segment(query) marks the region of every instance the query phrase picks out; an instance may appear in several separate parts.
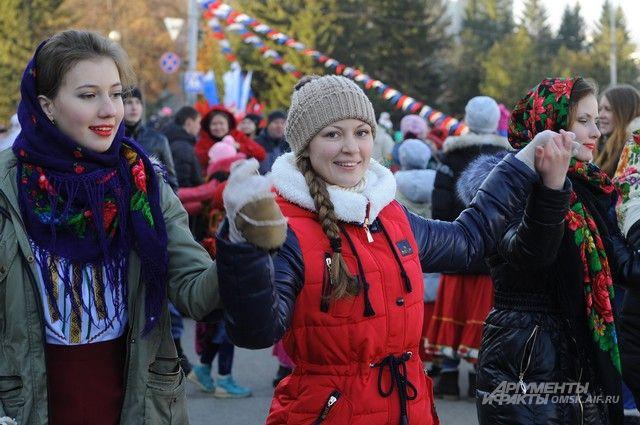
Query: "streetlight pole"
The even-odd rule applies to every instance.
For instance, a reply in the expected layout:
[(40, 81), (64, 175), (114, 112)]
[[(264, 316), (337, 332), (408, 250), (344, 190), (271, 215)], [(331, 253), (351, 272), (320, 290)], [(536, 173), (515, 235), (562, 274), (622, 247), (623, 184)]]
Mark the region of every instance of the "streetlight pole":
[[(188, 71), (195, 72), (197, 63), (198, 23), (199, 23), (198, 14), (197, 0), (189, 0), (188, 21)], [(195, 103), (196, 97), (196, 93), (187, 93), (186, 96), (187, 104), (191, 105)]]
[(615, 1), (611, 0), (609, 13), (610, 25), (610, 86), (617, 84), (617, 43), (616, 16), (616, 12)]

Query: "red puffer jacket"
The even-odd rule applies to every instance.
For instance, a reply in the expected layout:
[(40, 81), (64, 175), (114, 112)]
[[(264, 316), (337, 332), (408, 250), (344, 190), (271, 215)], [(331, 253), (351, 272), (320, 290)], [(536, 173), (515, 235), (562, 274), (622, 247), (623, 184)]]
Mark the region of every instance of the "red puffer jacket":
[(246, 348), (266, 348), (283, 338), (288, 353), (296, 364), (293, 374), (283, 380), (276, 390), (267, 423), (305, 425), (322, 423), (370, 425), (425, 424), (438, 423), (432, 406), (431, 383), (422, 370), (418, 352), (422, 320), (422, 271), (435, 272), (464, 270), (494, 249), (494, 241), (501, 236), (513, 213), (520, 211), (525, 200), (535, 203), (535, 196), (528, 196), (537, 177), (528, 167), (510, 155), (498, 164), (479, 190), (471, 206), (452, 223), (427, 220), (409, 213), (394, 200), (395, 182), (393, 175), (379, 164), (371, 162), (362, 193), (328, 186), (341, 233), (341, 250), (350, 272), (357, 276), (361, 287), (357, 296), (323, 304), (322, 292), (328, 290), (326, 254), (331, 251), (328, 239), (322, 231), (303, 175), (297, 170), (293, 153), (287, 153), (277, 159), (272, 169), (272, 178), (283, 213), (288, 219), (287, 237), (282, 247), (272, 254), (247, 243), (231, 243), (228, 239), (228, 222), (217, 235), (217, 260), (220, 295), (224, 303), (226, 327), (233, 342)]
[(351, 273), (359, 275), (365, 296), (349, 297), (321, 307), (322, 292), (329, 290), (327, 259), (331, 250), (316, 215), (279, 197), (278, 202), (299, 242), (304, 264), (304, 285), (297, 297), (292, 322), (284, 338), (285, 348), (296, 365), (292, 375), (277, 387), (266, 424), (306, 424), (322, 422), (347, 425), (396, 424), (404, 411), (411, 425), (429, 425), (439, 423), (434, 408), (431, 380), (424, 371), (418, 353), (423, 316), (423, 281), (417, 246), (404, 209), (394, 201), (383, 209), (371, 230), (373, 242), (369, 242), (364, 227), (353, 225), (343, 225), (343, 255)]

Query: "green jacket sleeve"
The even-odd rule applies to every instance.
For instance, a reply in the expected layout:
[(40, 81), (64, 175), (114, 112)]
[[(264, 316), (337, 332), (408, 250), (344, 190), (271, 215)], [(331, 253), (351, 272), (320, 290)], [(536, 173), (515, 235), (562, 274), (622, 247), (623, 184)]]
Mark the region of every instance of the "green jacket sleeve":
[(163, 214), (166, 225), (168, 240), (168, 295), (170, 300), (178, 309), (182, 313), (196, 320), (201, 320), (214, 310), (221, 308), (218, 285), (216, 265), (207, 252), (194, 239), (188, 225), (188, 216), (181, 203), (168, 184), (161, 181), (161, 201)]

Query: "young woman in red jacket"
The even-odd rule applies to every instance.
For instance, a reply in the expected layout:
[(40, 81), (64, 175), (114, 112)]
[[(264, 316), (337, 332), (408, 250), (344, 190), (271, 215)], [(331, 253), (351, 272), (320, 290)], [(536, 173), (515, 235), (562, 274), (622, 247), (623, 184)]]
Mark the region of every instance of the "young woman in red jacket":
[[(453, 224), (429, 220), (411, 214), (395, 200), (395, 180), (390, 171), (370, 158), (377, 124), (372, 105), (362, 90), (352, 81), (340, 76), (311, 77), (300, 80), (294, 91), (286, 126), (286, 138), (293, 151), (278, 158), (272, 167), (271, 180), (256, 174), (259, 165), (254, 159), (235, 165), (223, 196), (228, 217), (218, 237), (217, 261), (221, 296), (224, 300), (227, 331), (237, 345), (252, 348), (266, 348), (281, 339), (296, 368), (277, 385), (267, 424), (313, 424), (326, 423), (346, 425), (401, 424), (424, 425), (437, 424), (431, 384), (418, 355), (423, 317), (423, 271), (461, 270), (491, 251), (512, 211), (517, 211), (528, 197), (530, 203), (541, 198), (554, 207), (532, 213), (542, 223), (560, 221), (566, 212), (564, 184), (571, 148), (569, 137), (548, 133), (538, 138), (531, 148), (505, 158), (486, 181), (472, 205)], [(534, 151), (545, 189), (534, 173)]]

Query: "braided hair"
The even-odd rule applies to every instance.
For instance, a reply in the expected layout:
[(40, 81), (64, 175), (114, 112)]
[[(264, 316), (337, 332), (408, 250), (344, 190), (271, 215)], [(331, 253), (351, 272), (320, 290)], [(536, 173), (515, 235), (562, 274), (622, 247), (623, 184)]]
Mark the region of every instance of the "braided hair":
[(333, 204), (328, 193), (326, 182), (313, 170), (307, 149), (302, 154), (297, 156), (296, 161), (296, 165), (303, 175), (305, 179), (315, 206), (318, 215), (318, 219), (324, 232), (328, 238), (330, 242), (332, 250), (330, 274), (330, 279), (334, 286), (331, 294), (331, 298), (338, 299), (348, 296), (354, 296), (358, 294), (359, 288), (357, 279), (350, 273), (341, 253), (341, 240), (339, 227)]

